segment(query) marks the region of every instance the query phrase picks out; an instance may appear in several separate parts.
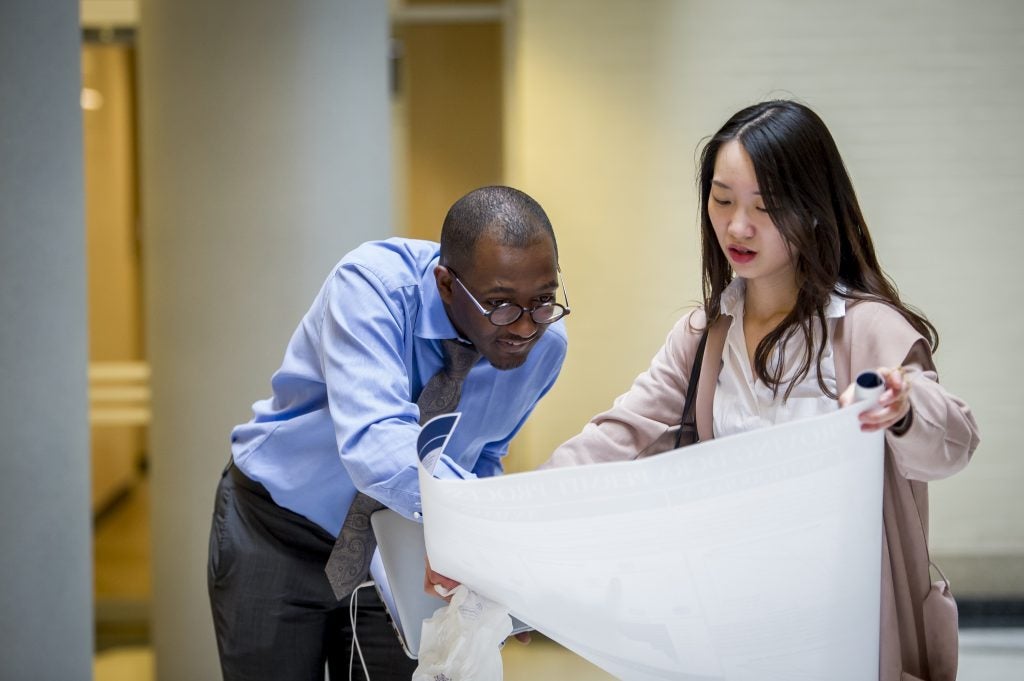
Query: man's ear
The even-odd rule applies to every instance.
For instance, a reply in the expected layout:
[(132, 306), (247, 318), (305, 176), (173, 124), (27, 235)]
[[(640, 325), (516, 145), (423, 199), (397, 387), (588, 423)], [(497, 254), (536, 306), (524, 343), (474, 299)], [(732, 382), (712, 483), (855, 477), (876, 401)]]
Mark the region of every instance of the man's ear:
[(454, 280), (453, 276), (450, 271), (445, 266), (437, 265), (434, 270), (435, 279), (438, 290), (443, 302), (447, 305), (450, 305), (452, 301)]

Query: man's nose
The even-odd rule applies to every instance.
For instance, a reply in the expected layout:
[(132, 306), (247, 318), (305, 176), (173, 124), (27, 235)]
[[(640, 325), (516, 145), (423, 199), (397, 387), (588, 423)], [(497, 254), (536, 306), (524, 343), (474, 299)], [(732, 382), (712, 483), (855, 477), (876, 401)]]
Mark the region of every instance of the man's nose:
[(514, 323), (510, 325), (510, 330), (519, 337), (526, 338), (532, 337), (537, 331), (539, 325), (533, 321), (531, 312), (523, 310), (521, 316)]

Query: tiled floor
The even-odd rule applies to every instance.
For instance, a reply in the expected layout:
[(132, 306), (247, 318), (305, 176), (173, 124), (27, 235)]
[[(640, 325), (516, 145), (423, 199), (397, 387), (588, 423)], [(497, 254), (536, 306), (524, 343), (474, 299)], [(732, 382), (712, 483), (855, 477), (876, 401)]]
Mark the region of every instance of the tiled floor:
[[(963, 630), (961, 637), (960, 668), (958, 678), (967, 681), (1012, 681), (1024, 678), (1024, 629), (1007, 629), (985, 630)], [(614, 678), (568, 651), (548, 641), (535, 641), (526, 647), (511, 641), (504, 650), (504, 681), (606, 681)], [(145, 647), (112, 648), (96, 656), (94, 681), (151, 681), (153, 677), (153, 660), (151, 650)]]
[[(147, 525), (148, 489), (144, 481), (114, 509), (102, 518), (96, 529), (95, 543), (97, 614), (107, 619), (107, 627), (99, 627), (97, 641), (104, 642), (104, 631), (108, 632), (103, 650), (95, 656), (94, 681), (153, 681), (153, 652), (145, 644), (105, 646), (111, 642), (136, 643), (145, 638), (145, 628), (126, 626), (124, 613), (145, 612), (150, 587)], [(960, 668), (958, 678), (964, 681), (1013, 681), (1024, 678), (1024, 629), (969, 629), (961, 632)], [(539, 638), (526, 647), (511, 640), (503, 651), (505, 681), (606, 681), (614, 678), (556, 644)]]
[(1020, 629), (970, 629), (961, 631), (959, 667), (958, 678), (968, 681), (991, 681), (1002, 680), (1007, 681), (1024, 679), (1024, 628)]

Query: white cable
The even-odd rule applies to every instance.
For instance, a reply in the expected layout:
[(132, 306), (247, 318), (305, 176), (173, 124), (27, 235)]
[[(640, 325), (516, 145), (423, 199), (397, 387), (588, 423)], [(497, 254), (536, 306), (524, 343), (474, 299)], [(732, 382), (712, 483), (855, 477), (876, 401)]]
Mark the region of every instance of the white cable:
[(349, 611), (352, 634), (352, 639), (350, 649), (350, 658), (349, 681), (353, 681), (353, 673), (355, 652), (358, 652), (363, 671), (366, 681), (370, 681), (368, 670), (359, 644), (357, 639), (356, 628), (356, 617), (358, 610), (358, 601), (357, 594), (360, 589), (374, 585), (374, 581), (364, 581), (357, 586), (353, 591), (350, 597)]

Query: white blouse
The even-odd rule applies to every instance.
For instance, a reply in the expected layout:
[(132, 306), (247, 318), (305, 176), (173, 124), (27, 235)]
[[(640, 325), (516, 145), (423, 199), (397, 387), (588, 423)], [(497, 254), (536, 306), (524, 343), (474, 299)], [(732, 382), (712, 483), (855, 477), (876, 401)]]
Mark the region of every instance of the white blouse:
[[(796, 365), (804, 354), (805, 343), (802, 333), (789, 338), (785, 345), (785, 356), (791, 366), (784, 373), (777, 398), (772, 389), (754, 376), (752, 366), (747, 354), (743, 325), (745, 281), (736, 277), (722, 294), (721, 312), (732, 317), (723, 352), (723, 364), (715, 391), (713, 407), (713, 425), (716, 438), (831, 412), (837, 408), (837, 402), (823, 393), (818, 383), (818, 374), (813, 363), (806, 376), (795, 386), (787, 400), (783, 399), (789, 380), (796, 372)], [(837, 320), (846, 314), (846, 300), (833, 292), (825, 311), (827, 330), (831, 340)], [(831, 341), (826, 346), (820, 365), (821, 376), (830, 390), (837, 392), (834, 358)], [(820, 338), (820, 329), (813, 325), (812, 347), (816, 348)], [(780, 355), (777, 347), (770, 360), (777, 362)]]

